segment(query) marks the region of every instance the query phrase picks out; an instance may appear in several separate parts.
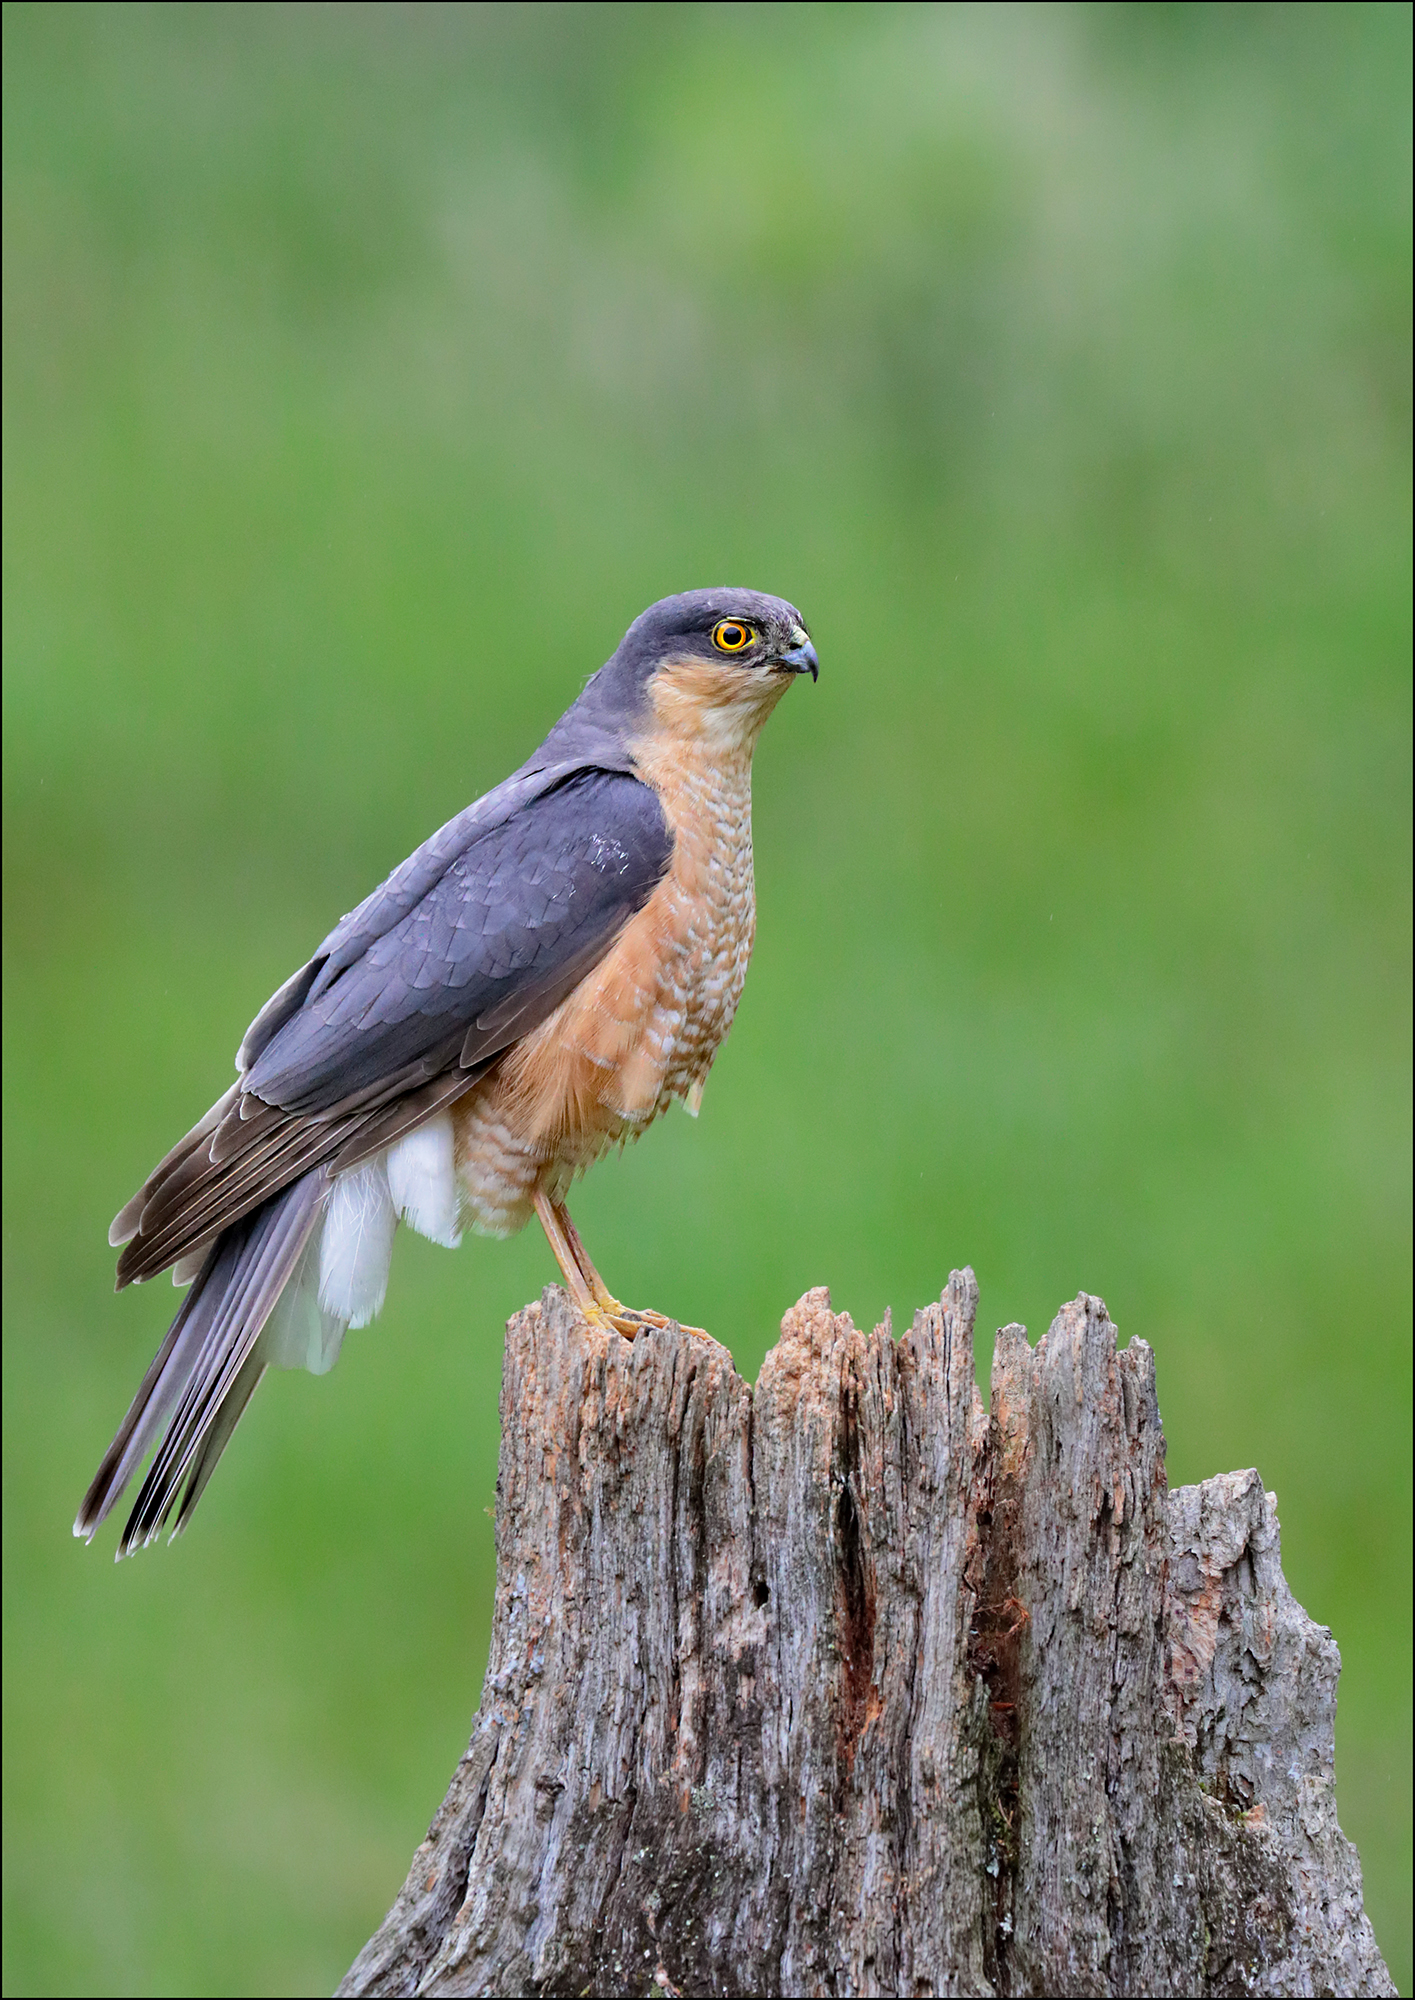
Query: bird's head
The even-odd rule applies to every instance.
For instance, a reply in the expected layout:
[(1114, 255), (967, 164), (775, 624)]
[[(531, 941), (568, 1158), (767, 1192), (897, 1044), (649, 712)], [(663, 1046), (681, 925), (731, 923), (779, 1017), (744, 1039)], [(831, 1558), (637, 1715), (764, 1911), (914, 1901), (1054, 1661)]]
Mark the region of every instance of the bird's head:
[(783, 599), (745, 589), (723, 588), (687, 592), (660, 600), (636, 618), (615, 651), (552, 730), (534, 760), (538, 764), (569, 756), (638, 759), (638, 747), (650, 737), (695, 738), (723, 754), (751, 748), (766, 718), (794, 679), (803, 674), (818, 675), (817, 655), (799, 611)]
[(750, 747), (766, 718), (796, 676), (818, 677), (818, 658), (798, 609), (780, 598), (738, 587), (690, 591), (658, 601), (635, 620), (604, 672), (635, 707), (637, 726), (706, 735), (725, 747)]

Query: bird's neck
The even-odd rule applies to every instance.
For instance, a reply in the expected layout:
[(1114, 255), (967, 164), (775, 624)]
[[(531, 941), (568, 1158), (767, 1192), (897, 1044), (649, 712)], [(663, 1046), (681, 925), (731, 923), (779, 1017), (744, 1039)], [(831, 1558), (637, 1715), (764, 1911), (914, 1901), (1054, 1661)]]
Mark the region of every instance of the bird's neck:
[(751, 758), (760, 726), (750, 731), (710, 725), (689, 730), (646, 732), (632, 746), (636, 769), (657, 794), (675, 838), (675, 866), (707, 864), (712, 853), (727, 858), (738, 849), (750, 877), (751, 833)]
[(761, 729), (792, 682), (786, 675), (760, 674), (745, 689), (737, 676), (729, 681), (708, 663), (675, 663), (670, 671), (656, 673), (648, 684), (648, 719), (631, 748), (642, 769), (666, 756), (684, 757), (704, 765), (741, 766), (747, 773)]

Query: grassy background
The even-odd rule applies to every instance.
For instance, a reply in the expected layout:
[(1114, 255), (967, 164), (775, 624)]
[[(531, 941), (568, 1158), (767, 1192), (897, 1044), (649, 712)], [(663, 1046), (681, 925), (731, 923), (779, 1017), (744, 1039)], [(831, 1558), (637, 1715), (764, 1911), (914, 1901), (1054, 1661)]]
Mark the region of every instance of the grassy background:
[(120, 1568), (69, 1541), (72, 1511), (174, 1304), (165, 1285), (112, 1297), (106, 1222), (148, 1166), (222, 1087), (246, 1020), (331, 923), (427, 832), (521, 759), (645, 602), (724, 579), (786, 593), (807, 611), (824, 668), (774, 719), (757, 761), (760, 944), (743, 1008), (696, 1127), (676, 1114), (582, 1189), (575, 1213), (615, 1286), (712, 1327), (753, 1375), (787, 1303), (823, 1279), (860, 1322), (936, 1297), (952, 1264), (976, 1265), (988, 1326), (1019, 1316), (1036, 1332), (1083, 1286), (1156, 1347), (1174, 1483), (1256, 1463), (1279, 1495), (1292, 1588), (1342, 1644), (1339, 1797), (1391, 1969), (1409, 1989), (1409, 10), (1402, 6), (205, 6), (5, 7), (5, 1129), (6, 1991), (136, 1993), (328, 1991), (385, 1909), (465, 1742), (487, 1643), (501, 1321), (554, 1274), (539, 1235), (446, 1253), (400, 1240), (388, 1309), (329, 1378), (269, 1381), (183, 1543)]

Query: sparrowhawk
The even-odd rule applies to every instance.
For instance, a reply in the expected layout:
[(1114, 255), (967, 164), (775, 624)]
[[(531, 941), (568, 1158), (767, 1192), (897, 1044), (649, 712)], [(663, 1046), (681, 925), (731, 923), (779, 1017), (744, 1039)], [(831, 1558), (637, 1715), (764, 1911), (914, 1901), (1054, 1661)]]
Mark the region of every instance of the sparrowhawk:
[(119, 1555), (186, 1521), (267, 1366), (332, 1367), (346, 1329), (371, 1322), (383, 1303), (397, 1221), (450, 1248), (465, 1226), (509, 1235), (537, 1214), (576, 1305), (595, 1324), (628, 1336), (663, 1317), (624, 1308), (597, 1273), (564, 1205), (570, 1182), (609, 1148), (637, 1135), (677, 1097), (693, 1111), (741, 995), (755, 928), (749, 773), (758, 733), (793, 678), (819, 665), (798, 610), (777, 597), (727, 587), (668, 596), (644, 612), (528, 761), (433, 835), (340, 924), (255, 1017), (236, 1056), (237, 1080), (157, 1167), (112, 1223), (120, 1287), (167, 1270), (190, 1288), (84, 1500), (74, 1532), (90, 1538), (163, 1433), (120, 1540)]

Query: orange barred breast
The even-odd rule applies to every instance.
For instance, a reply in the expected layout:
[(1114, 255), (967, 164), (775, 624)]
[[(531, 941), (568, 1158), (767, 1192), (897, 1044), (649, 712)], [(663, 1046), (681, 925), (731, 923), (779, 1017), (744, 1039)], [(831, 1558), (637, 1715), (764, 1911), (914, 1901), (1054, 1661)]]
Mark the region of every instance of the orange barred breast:
[(561, 1199), (573, 1178), (613, 1146), (636, 1136), (673, 1101), (701, 1086), (734, 1016), (744, 983), (755, 929), (750, 787), (754, 729), (740, 746), (687, 733), (640, 746), (638, 764), (659, 795), (676, 840), (669, 872), (599, 964), (549, 1018), (521, 1042), (453, 1111), (459, 1176), (472, 1227), (506, 1235), (525, 1225), (537, 1190)]

